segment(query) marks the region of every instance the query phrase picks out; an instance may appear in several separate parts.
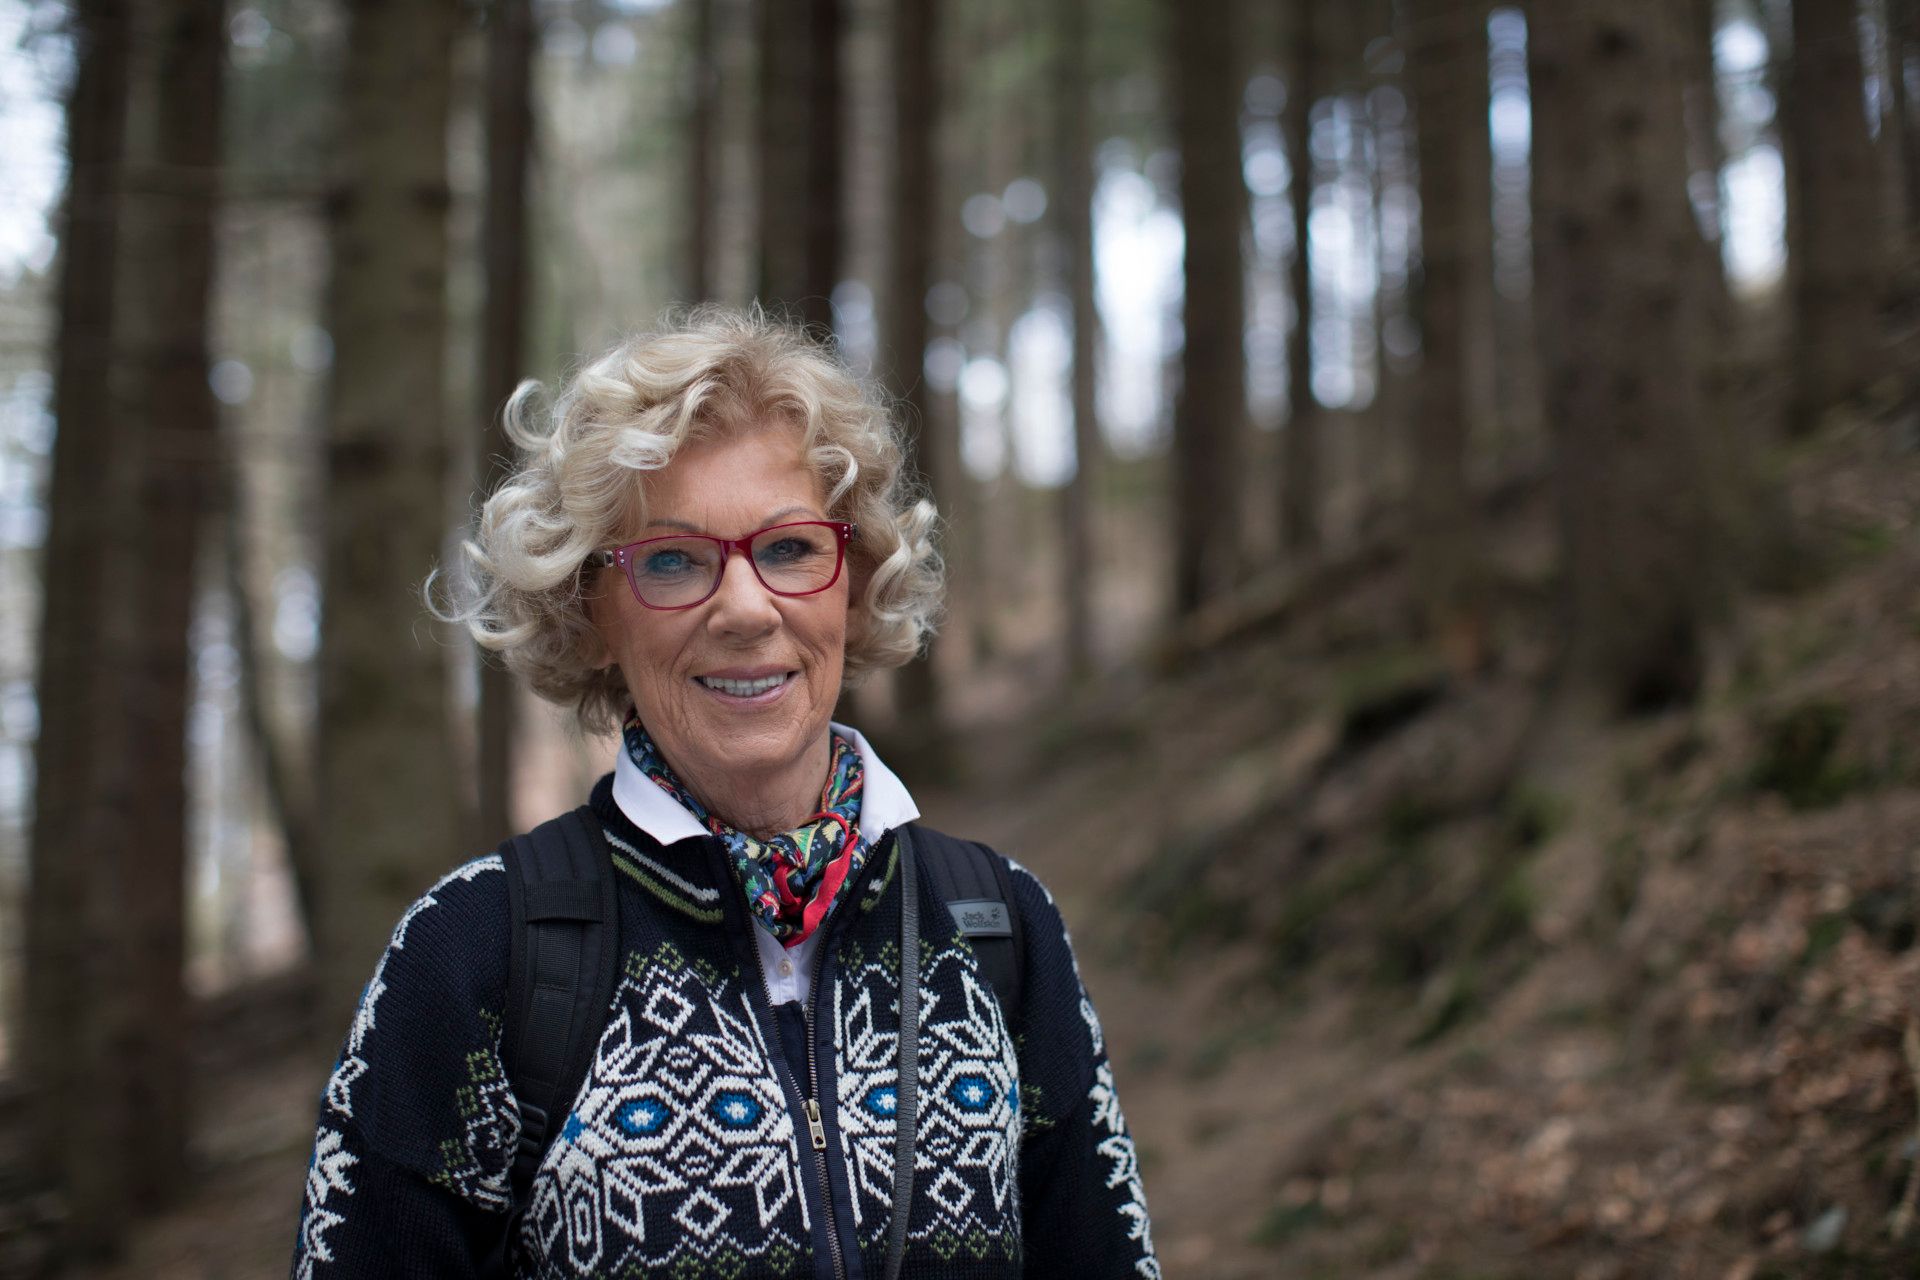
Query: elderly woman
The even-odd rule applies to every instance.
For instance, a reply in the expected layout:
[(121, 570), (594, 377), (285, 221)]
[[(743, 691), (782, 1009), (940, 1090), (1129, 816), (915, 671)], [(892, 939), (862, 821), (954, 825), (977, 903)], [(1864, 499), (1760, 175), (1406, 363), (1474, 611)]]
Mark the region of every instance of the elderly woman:
[[(296, 1276), (856, 1277), (1157, 1276), (1141, 1180), (1095, 1017), (1050, 894), (1024, 867), (920, 826), (913, 797), (859, 733), (830, 719), (846, 682), (911, 659), (929, 629), (941, 586), (929, 506), (907, 484), (897, 428), (878, 399), (814, 342), (761, 316), (704, 309), (670, 330), (631, 340), (579, 372), (543, 427), (528, 424), (526, 387), (508, 411), (522, 466), (484, 507), (453, 614), (545, 698), (574, 707), (584, 728), (621, 727), (616, 764), (580, 813), (613, 898), (611, 1001), (593, 1010), (583, 1078), (559, 1083), (552, 1120), (522, 1095), (524, 1007), (515, 1001), (515, 922), (528, 915), (513, 861), (526, 838), (450, 872), (405, 914), (372, 978), (323, 1100), (293, 1269)], [(953, 911), (954, 865), (976, 857), (1007, 891)], [(1012, 939), (1017, 987), (986, 973), (983, 956)]]

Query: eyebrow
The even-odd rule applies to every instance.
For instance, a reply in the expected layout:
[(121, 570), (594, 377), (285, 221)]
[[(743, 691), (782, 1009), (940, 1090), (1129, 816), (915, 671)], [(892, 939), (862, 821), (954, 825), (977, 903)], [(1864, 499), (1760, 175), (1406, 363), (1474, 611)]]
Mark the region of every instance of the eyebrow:
[[(696, 524), (669, 517), (656, 517), (649, 520), (647, 527), (665, 527), (692, 533), (706, 534), (707, 530)], [(812, 508), (805, 506), (793, 505), (777, 510), (765, 518), (765, 523), (760, 528), (771, 527), (778, 524), (787, 517), (795, 515), (814, 515)]]

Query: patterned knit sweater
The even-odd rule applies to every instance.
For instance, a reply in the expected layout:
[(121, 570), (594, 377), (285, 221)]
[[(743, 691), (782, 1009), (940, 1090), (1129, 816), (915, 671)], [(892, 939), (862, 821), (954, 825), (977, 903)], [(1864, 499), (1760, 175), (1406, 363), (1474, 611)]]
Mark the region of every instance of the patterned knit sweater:
[[(517, 1277), (638, 1277), (853, 1280), (882, 1275), (892, 1209), (899, 905), (892, 835), (842, 888), (824, 926), (810, 1008), (769, 1002), (743, 897), (716, 838), (685, 839), (664, 847), (625, 818), (604, 778), (591, 798), (619, 868), (621, 976), (588, 1076), (539, 1169), (518, 1228)], [(922, 875), (920, 1114), (904, 1274), (918, 1278), (1159, 1277), (1134, 1146), (1120, 1109), (1098, 1019), (1079, 979), (1066, 931), (1049, 893), (1029, 872), (1010, 863), (1025, 942), (1023, 1010), (1013, 1026)], [(510, 921), (504, 866), (497, 854), (464, 864), (408, 909), (372, 976), (322, 1100), (292, 1270), (295, 1279), (478, 1276), (512, 1221), (508, 1175), (521, 1124), (500, 1057)], [(826, 1147), (817, 1150), (809, 1117), (816, 1098)]]

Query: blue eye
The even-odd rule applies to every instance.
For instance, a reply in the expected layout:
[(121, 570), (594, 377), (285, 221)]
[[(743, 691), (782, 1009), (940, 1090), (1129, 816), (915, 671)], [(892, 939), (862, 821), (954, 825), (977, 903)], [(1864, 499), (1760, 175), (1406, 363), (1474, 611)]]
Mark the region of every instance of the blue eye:
[(803, 560), (817, 553), (817, 549), (806, 540), (799, 537), (785, 537), (757, 550), (757, 558), (761, 563), (773, 565), (792, 564)]
[(669, 577), (685, 575), (694, 568), (692, 559), (686, 552), (679, 550), (658, 550), (648, 555), (642, 565), (642, 571), (650, 577)]

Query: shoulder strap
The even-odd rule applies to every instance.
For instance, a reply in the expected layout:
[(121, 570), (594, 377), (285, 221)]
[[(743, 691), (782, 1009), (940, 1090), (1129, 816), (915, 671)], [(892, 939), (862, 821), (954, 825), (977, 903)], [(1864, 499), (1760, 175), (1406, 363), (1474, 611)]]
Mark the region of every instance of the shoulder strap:
[(911, 824), (920, 858), (937, 893), (975, 953), (981, 972), (999, 999), (1011, 1031), (1017, 1032), (1022, 1010), (1024, 937), (1005, 860), (978, 842), (963, 841), (917, 824)]
[(910, 1220), (918, 1113), (919, 1025), (919, 939), (918, 876), (913, 843), (904, 827), (896, 831), (897, 866), (901, 891), (899, 990), (893, 1196), (883, 1280), (899, 1280), (902, 1274)]
[(510, 1176), (516, 1212), (524, 1210), (533, 1177), (590, 1065), (616, 981), (618, 916), (613, 864), (600, 823), (590, 808), (583, 806), (502, 844), (512, 911), (510, 972), (503, 1037), (503, 1056), (509, 1085), (518, 1103), (523, 1128)]

